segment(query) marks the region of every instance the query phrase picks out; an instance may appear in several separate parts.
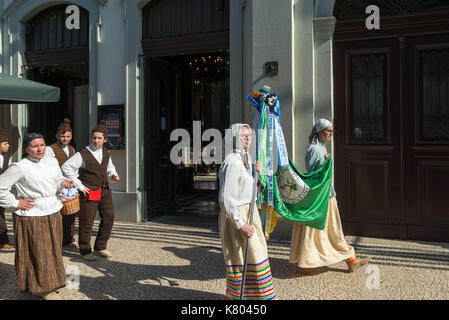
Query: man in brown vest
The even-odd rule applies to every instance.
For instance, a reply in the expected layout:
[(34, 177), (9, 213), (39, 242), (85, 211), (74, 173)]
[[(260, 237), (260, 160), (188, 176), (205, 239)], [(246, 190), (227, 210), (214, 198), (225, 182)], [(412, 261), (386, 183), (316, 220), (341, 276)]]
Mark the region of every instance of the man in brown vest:
[[(49, 157), (56, 158), (58, 162), (60, 167), (71, 157), (75, 154), (75, 150), (70, 144), (72, 137), (72, 129), (70, 125), (70, 119), (65, 118), (57, 129), (56, 134), (56, 142), (48, 147), (45, 152), (45, 156)], [(74, 236), (75, 232), (75, 213), (70, 215), (62, 215), (63, 231), (63, 246), (76, 247)]]
[(93, 256), (90, 242), (92, 229), (97, 211), (99, 212), (100, 220), (100, 224), (94, 247), (94, 252), (98, 255), (107, 258), (111, 258), (112, 254), (106, 248), (112, 230), (114, 219), (114, 212), (111, 191), (108, 184), (108, 176), (113, 182), (119, 181), (119, 177), (113, 164), (108, 150), (102, 146), (107, 141), (108, 133), (105, 121), (102, 120), (98, 126), (92, 130), (92, 140), (91, 144), (81, 151), (76, 154), (63, 164), (62, 169), (64, 175), (75, 182), (76, 187), (81, 191), (80, 198), (79, 229), (79, 239), (78, 241), (80, 253), (82, 258), (88, 261), (93, 261), (97, 259)]
[[(0, 130), (0, 175), (4, 173), (8, 167), (10, 163), (10, 159), (6, 153), (8, 152), (9, 148), (9, 138), (4, 132)], [(0, 249), (12, 249), (15, 247), (10, 244), (7, 234), (7, 226), (4, 212), (6, 212), (4, 208), (0, 207)]]

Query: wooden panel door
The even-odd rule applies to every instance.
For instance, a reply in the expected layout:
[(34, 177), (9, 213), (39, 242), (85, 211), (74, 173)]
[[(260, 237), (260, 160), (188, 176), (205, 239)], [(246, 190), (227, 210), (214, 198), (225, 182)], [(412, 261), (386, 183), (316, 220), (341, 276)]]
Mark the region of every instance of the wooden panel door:
[(335, 136), (336, 156), (335, 181), (337, 197), (345, 233), (353, 235), (376, 236), (398, 238), (403, 230), (401, 200), (403, 193), (401, 182), (402, 177), (401, 160), (401, 106), (399, 81), (400, 57), (399, 41), (395, 39), (382, 39), (375, 41), (362, 41), (340, 42), (335, 44), (334, 76), (335, 84)]
[(146, 104), (145, 113), (145, 137), (147, 146), (145, 151), (146, 165), (145, 184), (147, 187), (147, 197), (149, 218), (153, 218), (170, 212), (175, 203), (176, 187), (176, 167), (170, 162), (170, 134), (176, 127), (176, 104), (180, 102), (177, 99), (179, 84), (179, 71), (167, 61), (160, 59), (148, 59), (146, 74), (148, 80), (146, 84), (145, 97)]
[(406, 97), (407, 105), (406, 118), (407, 116), (406, 162), (405, 189), (406, 187), (405, 208), (408, 239), (413, 239), (437, 241), (449, 241), (449, 209), (447, 205), (449, 174), (449, 33), (445, 34), (409, 37), (406, 40), (406, 57), (407, 73), (405, 78), (407, 91)]

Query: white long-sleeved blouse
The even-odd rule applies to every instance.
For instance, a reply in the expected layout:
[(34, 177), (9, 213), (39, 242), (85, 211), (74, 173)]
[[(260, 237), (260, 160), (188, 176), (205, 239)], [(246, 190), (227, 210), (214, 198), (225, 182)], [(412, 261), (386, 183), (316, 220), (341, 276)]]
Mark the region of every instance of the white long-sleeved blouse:
[[(44, 216), (56, 213), (62, 208), (62, 203), (57, 197), (57, 193), (62, 189), (61, 184), (65, 179), (60, 169), (56, 159), (45, 157), (39, 160), (27, 157), (20, 161), (12, 164), (0, 177), (0, 206), (7, 208), (15, 208), (14, 213), (20, 216)], [(18, 198), (31, 199), (35, 199), (34, 206), (31, 210), (23, 210), (17, 209), (19, 202), (14, 195), (10, 191), (11, 186), (15, 186)]]
[(244, 165), (240, 153), (234, 153), (228, 155), (222, 164), (218, 173), (220, 181), (219, 202), (220, 207), (225, 211), (228, 216), (234, 223), (237, 229), (241, 229), (245, 222), (245, 220), (239, 212), (237, 208), (239, 206), (251, 203), (253, 180), (251, 169), (246, 169)]

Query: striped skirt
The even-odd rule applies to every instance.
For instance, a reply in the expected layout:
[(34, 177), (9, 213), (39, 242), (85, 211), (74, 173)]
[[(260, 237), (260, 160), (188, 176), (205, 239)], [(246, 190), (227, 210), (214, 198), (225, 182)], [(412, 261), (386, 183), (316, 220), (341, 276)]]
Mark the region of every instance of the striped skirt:
[[(266, 241), (262, 230), (260, 217), (257, 208), (255, 208), (253, 218), (254, 234), (250, 241), (248, 253), (248, 259), (244, 293), (244, 299), (259, 300), (276, 300), (277, 298), (272, 278), (271, 270), (268, 257)], [(228, 218), (225, 211), (221, 210), (219, 217), (219, 223), (220, 235), (226, 266), (226, 282), (227, 286), (226, 293), (227, 298), (234, 299), (240, 299), (241, 288), (243, 277), (243, 267), (246, 248), (247, 238), (241, 230), (237, 230), (233, 222)], [(250, 211), (250, 204), (237, 207), (245, 221), (249, 221)]]
[(34, 295), (44, 295), (52, 292), (65, 286), (66, 280), (66, 275), (62, 257), (62, 217), (59, 212), (47, 216), (31, 217), (25, 217), (14, 214), (13, 219), (15, 243), (15, 267), (19, 285), (19, 290), (23, 292), (28, 292)]

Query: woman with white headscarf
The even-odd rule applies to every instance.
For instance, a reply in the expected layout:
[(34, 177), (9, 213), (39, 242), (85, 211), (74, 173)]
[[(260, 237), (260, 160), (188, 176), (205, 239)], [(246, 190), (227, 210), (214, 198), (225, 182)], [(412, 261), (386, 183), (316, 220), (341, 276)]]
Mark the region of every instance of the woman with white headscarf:
[[(219, 218), (219, 229), (223, 252), (227, 271), (226, 276), (227, 282), (226, 299), (239, 299), (243, 275), (243, 269), (247, 238), (251, 238), (248, 254), (248, 260), (244, 294), (244, 299), (264, 299), (268, 300), (277, 299), (272, 278), (268, 255), (266, 242), (259, 215), (256, 205), (254, 209), (252, 226), (248, 224), (251, 208), (253, 180), (251, 162), (251, 158), (248, 152), (251, 141), (251, 128), (246, 124), (234, 124), (227, 131), (224, 141), (227, 154), (225, 159), (219, 170), (220, 187), (219, 196), (220, 213)], [(255, 168), (259, 173), (262, 169), (261, 162), (255, 162)]]
[[(312, 275), (320, 273), (319, 267), (328, 266), (344, 260), (346, 263), (350, 272), (354, 272), (370, 261), (370, 258), (361, 259), (357, 258), (353, 248), (345, 240), (340, 219), (336, 198), (336, 194), (332, 185), (330, 196), (325, 228), (321, 230), (294, 223), (291, 240), (290, 257), (290, 262), (297, 264), (299, 272)], [(331, 141), (333, 133), (333, 126), (331, 122), (321, 118), (314, 126), (309, 137), (309, 145), (305, 159), (306, 167), (309, 172), (313, 171), (320, 167), (330, 155), (327, 151), (326, 144)]]

